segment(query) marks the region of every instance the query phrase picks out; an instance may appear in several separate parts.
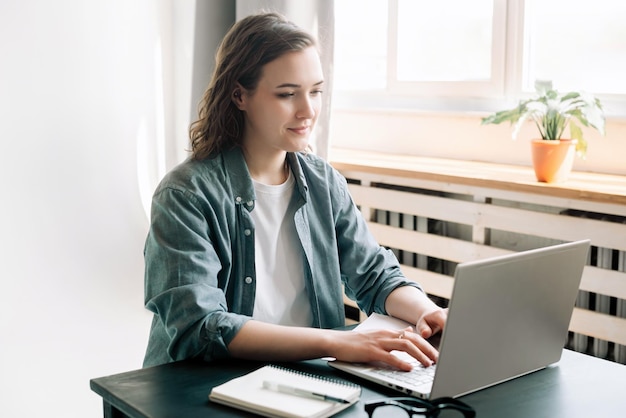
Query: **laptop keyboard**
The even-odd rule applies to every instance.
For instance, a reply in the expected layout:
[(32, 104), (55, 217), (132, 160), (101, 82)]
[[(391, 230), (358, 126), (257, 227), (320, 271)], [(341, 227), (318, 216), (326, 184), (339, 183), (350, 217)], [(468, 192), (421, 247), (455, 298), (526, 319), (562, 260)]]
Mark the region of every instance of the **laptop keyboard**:
[(409, 362), (413, 367), (412, 371), (406, 372), (391, 368), (384, 367), (373, 369), (372, 372), (381, 376), (389, 377), (402, 382), (415, 386), (421, 385), (427, 383), (432, 383), (437, 365), (433, 365), (429, 367), (425, 367), (414, 358), (407, 355), (405, 356), (407, 357), (401, 356), (403, 360)]

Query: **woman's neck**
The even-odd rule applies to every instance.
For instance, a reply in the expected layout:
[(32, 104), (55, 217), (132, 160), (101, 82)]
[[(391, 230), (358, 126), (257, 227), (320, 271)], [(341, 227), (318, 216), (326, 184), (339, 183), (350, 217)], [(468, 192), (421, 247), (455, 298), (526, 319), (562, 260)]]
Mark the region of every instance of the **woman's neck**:
[(288, 176), (289, 170), (286, 158), (286, 152), (274, 153), (270, 155), (266, 154), (253, 153), (249, 152), (244, 148), (243, 154), (251, 176), (253, 179), (261, 183), (269, 185), (277, 185), (282, 184), (287, 180)]

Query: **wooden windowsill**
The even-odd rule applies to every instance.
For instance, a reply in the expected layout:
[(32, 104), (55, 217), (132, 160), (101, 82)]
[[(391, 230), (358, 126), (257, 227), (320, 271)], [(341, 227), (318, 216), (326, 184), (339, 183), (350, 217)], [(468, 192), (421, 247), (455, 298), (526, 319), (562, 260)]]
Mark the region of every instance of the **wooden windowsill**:
[(531, 167), (469, 161), (390, 154), (349, 149), (331, 148), (328, 159), (334, 167), (341, 171), (359, 171), (374, 174), (453, 183), (457, 184), (544, 195), (562, 198), (621, 205), (626, 205), (626, 176), (581, 172), (572, 172), (567, 181), (559, 183), (546, 183), (538, 182)]

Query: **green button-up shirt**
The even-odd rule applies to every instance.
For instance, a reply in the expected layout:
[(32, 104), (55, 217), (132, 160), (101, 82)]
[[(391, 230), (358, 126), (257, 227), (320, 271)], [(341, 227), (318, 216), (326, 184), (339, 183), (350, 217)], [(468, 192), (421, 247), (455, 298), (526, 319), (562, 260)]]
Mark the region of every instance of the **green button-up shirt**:
[[(206, 161), (187, 160), (168, 173), (156, 189), (152, 202), (151, 223), (145, 246), (145, 304), (154, 314), (144, 366), (149, 366), (189, 358), (215, 359), (229, 356), (228, 345), (245, 322), (251, 318), (255, 295), (255, 273), (254, 224), (250, 214), (255, 204), (254, 187), (241, 151), (237, 148)], [(370, 233), (364, 220), (351, 198), (345, 178), (322, 159), (312, 154), (288, 153), (288, 162), (297, 182), (293, 197), (298, 201), (294, 221), (302, 251), (305, 285), (312, 311), (314, 327), (333, 328), (345, 325), (343, 290), (366, 313), (385, 313), (384, 304), (388, 294), (397, 287), (405, 285), (419, 286), (404, 277), (392, 252), (380, 246)]]

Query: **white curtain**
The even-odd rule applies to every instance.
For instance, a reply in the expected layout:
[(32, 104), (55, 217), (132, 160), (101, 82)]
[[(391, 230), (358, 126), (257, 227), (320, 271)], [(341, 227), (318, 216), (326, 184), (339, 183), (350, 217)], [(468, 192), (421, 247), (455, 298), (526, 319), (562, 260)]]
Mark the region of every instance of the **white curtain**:
[(327, 159), (329, 146), (332, 84), (332, 73), (334, 34), (334, 0), (196, 0), (193, 56), (191, 104), (191, 120), (195, 120), (197, 113), (197, 105), (207, 85), (214, 66), (214, 55), (220, 41), (234, 22), (248, 15), (263, 11), (277, 11), (317, 37), (322, 51), (322, 62), (325, 79), (322, 112), (319, 117), (312, 144), (315, 153)]

